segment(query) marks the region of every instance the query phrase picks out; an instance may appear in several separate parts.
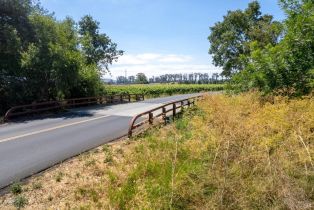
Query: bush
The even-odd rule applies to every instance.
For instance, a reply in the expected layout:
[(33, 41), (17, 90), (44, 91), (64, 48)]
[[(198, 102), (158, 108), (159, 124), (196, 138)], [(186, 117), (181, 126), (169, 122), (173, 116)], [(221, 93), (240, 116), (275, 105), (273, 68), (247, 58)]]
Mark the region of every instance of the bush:
[(10, 188), (12, 193), (16, 195), (22, 193), (22, 187), (20, 183), (16, 183), (12, 184)]
[(13, 205), (18, 209), (24, 208), (28, 203), (27, 197), (26, 199), (24, 196), (20, 195), (21, 196), (17, 196), (14, 200)]

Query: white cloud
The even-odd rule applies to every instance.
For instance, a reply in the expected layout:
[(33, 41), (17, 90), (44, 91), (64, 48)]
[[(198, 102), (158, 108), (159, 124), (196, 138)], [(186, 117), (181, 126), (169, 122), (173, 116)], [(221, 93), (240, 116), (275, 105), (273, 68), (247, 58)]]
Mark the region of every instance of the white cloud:
[(188, 62), (193, 60), (191, 56), (181, 55), (168, 55), (161, 57), (159, 60), (160, 62), (165, 63), (183, 63)]
[[(145, 73), (148, 77), (162, 75), (162, 74), (185, 73), (191, 73), (196, 72), (213, 74), (211, 73), (220, 73), (221, 69), (214, 66), (209, 62), (204, 64), (200, 63), (195, 63), (193, 57), (189, 55), (166, 54), (146, 53), (142, 54), (126, 54), (119, 58), (118, 62), (112, 65), (110, 69), (112, 77), (114, 79), (118, 76), (125, 75), (126, 70), (128, 76), (135, 75), (140, 72)], [(109, 75), (105, 75), (106, 79)]]
[(146, 53), (142, 53), (144, 54), (130, 54), (124, 55), (120, 57), (117, 63), (119, 65), (138, 65), (155, 63), (182, 63), (187, 62), (192, 60), (191, 56), (184, 55), (166, 54)]

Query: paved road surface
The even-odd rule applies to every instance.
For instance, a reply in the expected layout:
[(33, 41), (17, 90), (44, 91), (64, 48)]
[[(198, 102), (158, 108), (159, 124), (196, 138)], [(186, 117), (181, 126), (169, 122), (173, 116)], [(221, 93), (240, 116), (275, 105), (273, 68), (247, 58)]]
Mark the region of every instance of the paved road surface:
[(0, 125), (0, 188), (4, 187), (14, 182), (36, 173), (54, 165), (64, 160), (96, 147), (112, 140), (123, 136), (127, 134), (128, 124), (131, 118), (136, 114), (156, 107), (171, 101), (187, 98), (199, 94), (188, 94), (152, 99), (134, 103), (106, 106), (96, 106), (84, 108), (73, 109), (66, 113), (52, 116), (45, 118), (22, 121)]

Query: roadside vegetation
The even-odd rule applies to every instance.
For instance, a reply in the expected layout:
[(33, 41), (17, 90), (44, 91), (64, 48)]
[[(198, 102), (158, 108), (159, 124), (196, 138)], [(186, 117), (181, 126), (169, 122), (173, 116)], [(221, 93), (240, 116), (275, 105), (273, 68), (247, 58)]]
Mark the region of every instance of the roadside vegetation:
[(210, 45), (209, 53), (213, 56), (213, 63), (223, 69), (222, 74), (232, 80), (229, 84), (229, 89), (235, 93), (244, 92), (253, 89), (257, 89), (265, 94), (270, 94), (275, 92), (291, 96), (297, 96), (309, 94), (314, 89), (314, 4), (313, 0), (277, 0), (285, 14), (286, 19), (280, 22), (274, 20), (272, 14), (262, 14), (259, 1), (252, 1), (245, 10), (240, 10), (230, 11), (224, 16), (223, 21), (217, 23), (211, 27), (211, 33), (209, 37)]
[(101, 75), (108, 71), (108, 66), (118, 58), (123, 52), (117, 49), (117, 44), (112, 41), (106, 34), (100, 32), (99, 22), (95, 20), (92, 16), (86, 15), (76, 22), (70, 16), (62, 20), (57, 20), (53, 14), (41, 7), (39, 1), (27, 0), (0, 0), (0, 102), (0, 116), (6, 110), (14, 105), (18, 105), (41, 101), (90, 96), (95, 96), (101, 94), (102, 85), (101, 80)]
[(144, 84), (135, 84), (133, 85), (106, 85), (104, 89), (109, 94), (144, 94), (148, 96), (154, 97), (166, 95), (180, 94), (191, 93), (202, 92), (215, 91), (219, 91), (223, 90), (225, 85), (223, 84), (152, 84), (148, 85)]
[[(262, 15), (258, 1), (252, 1), (245, 10), (229, 11), (222, 21), (211, 27), (211, 34), (208, 38), (211, 44), (210, 51), (215, 65), (222, 67), (222, 75), (230, 81), (227, 86), (229, 94), (208, 95), (194, 107), (185, 111), (182, 117), (165, 126), (156, 126), (135, 137), (103, 146), (78, 156), (22, 183), (14, 183), (8, 192), (0, 197), (0, 209), (26, 208), (33, 209), (225, 209), (314, 209), (314, 100), (313, 96), (314, 80), (314, 4), (312, 0), (278, 0), (287, 18), (283, 22), (274, 21), (272, 15)], [(73, 88), (80, 84), (98, 91), (112, 94), (129, 93), (139, 93), (152, 96), (171, 95), (177, 93), (216, 91), (224, 89), (224, 84), (186, 84), (123, 85), (94, 86), (93, 79), (99, 80), (99, 61), (97, 55), (88, 56), (89, 49), (71, 47), (80, 45), (92, 48), (90, 32), (86, 24), (96, 26), (96, 37), (100, 36), (97, 23), (88, 16), (79, 23), (80, 31), (74, 31), (72, 21), (57, 22), (49, 15), (32, 14), (30, 20), (41, 23), (35, 31), (43, 38), (51, 23), (57, 34), (63, 34), (61, 29), (66, 28), (71, 32), (79, 33), (86, 38), (69, 42), (60, 37), (61, 44), (54, 42), (50, 45), (38, 46), (34, 43), (26, 46), (16, 58), (21, 59), (22, 67), (29, 71), (37, 69), (37, 63), (32, 62), (39, 52), (45, 52), (46, 48), (51, 46), (53, 69), (62, 70), (62, 66), (57, 58), (62, 59), (64, 54), (84, 64), (71, 66), (81, 74), (84, 82), (75, 84)], [(15, 83), (1, 82), (9, 79), (17, 80), (21, 75), (14, 77), (4, 75), (0, 83), (0, 92), (7, 89), (1, 87)], [(69, 89), (50, 89), (54, 97), (65, 96)], [(58, 70), (54, 87), (64, 87), (57, 79), (67, 81)], [(68, 43), (74, 54), (63, 52), (66, 48), (58, 49), (63, 43)], [(8, 26), (6, 33), (14, 38), (15, 31)], [(11, 90), (15, 90), (15, 86), (7, 87)], [(12, 96), (0, 94), (2, 98)], [(41, 59), (38, 65), (47, 61)], [(116, 45), (110, 42), (115, 51)], [(78, 65), (84, 69), (75, 69)]]
[(134, 138), (103, 146), (65, 162), (22, 185), (12, 185), (11, 192), (1, 197), (0, 208), (4, 209), (23, 204), (26, 208), (33, 209), (60, 208), (94, 209), (99, 208), (110, 209), (313, 209), (314, 205), (314, 135), (314, 97), (307, 97), (292, 100), (282, 96), (264, 97), (258, 91), (235, 96), (219, 95), (208, 96), (196, 106), (185, 112), (183, 117), (162, 128), (153, 128)]

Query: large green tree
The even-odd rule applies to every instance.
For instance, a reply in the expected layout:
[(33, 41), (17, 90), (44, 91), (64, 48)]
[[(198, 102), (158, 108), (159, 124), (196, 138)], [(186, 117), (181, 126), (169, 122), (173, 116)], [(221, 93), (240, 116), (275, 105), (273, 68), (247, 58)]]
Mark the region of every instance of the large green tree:
[(34, 41), (33, 26), (28, 18), (33, 10), (33, 5), (31, 4), (31, 0), (0, 0), (0, 102), (0, 111), (13, 104), (19, 103), (23, 97), (23, 82), (25, 79), (21, 70), (21, 52), (27, 48), (30, 42)]
[(78, 25), (70, 17), (60, 21), (55, 19), (53, 15), (44, 10), (37, 1), (31, 0), (0, 0), (0, 109), (0, 115), (11, 106), (38, 101), (50, 100), (74, 97), (91, 96), (100, 94), (102, 89), (101, 84), (101, 77), (104, 72), (108, 70), (108, 66), (122, 54), (122, 51), (118, 50), (116, 45), (107, 35), (99, 33), (99, 23), (90, 16), (84, 16)]
[(27, 49), (22, 54), (22, 69), (25, 73), (25, 78), (27, 82), (28, 97), (43, 100), (47, 100), (56, 98), (71, 97), (70, 88), (76, 84), (77, 78), (82, 64), (81, 61), (82, 55), (77, 47), (78, 43), (78, 38), (75, 29), (75, 24), (72, 19), (68, 18), (58, 23), (53, 17), (49, 15), (34, 14), (29, 17), (34, 27), (34, 34), (36, 38), (36, 41), (30, 44)]
[(284, 36), (276, 46), (269, 45), (265, 48), (261, 48), (257, 42), (252, 42), (250, 45), (251, 53), (247, 57), (248, 62), (245, 69), (241, 72), (235, 75), (232, 80), (233, 87), (237, 90), (243, 91), (255, 88), (267, 93), (275, 91), (283, 92), (284, 94), (295, 95), (302, 95), (310, 92), (314, 86), (314, 1), (302, 0), (280, 0), (281, 4), (288, 18), (284, 21)]
[(93, 19), (90, 15), (85, 15), (79, 22), (79, 32), (81, 36), (81, 42), (83, 51), (86, 58), (87, 65), (94, 64), (98, 65), (99, 69), (103, 71), (108, 71), (108, 65), (110, 64), (123, 54), (123, 51), (117, 49), (117, 44), (113, 42), (106, 34), (100, 33), (99, 28), (99, 22)]
[(257, 1), (254, 1), (249, 4), (247, 9), (243, 10), (229, 11), (224, 17), (222, 22), (218, 22), (214, 26), (210, 28), (211, 33), (208, 39), (210, 43), (209, 53), (213, 56), (213, 63), (217, 66), (222, 67), (223, 70), (222, 75), (229, 77), (245, 68), (247, 61), (247, 56), (250, 55), (250, 43), (257, 40), (259, 47), (265, 47), (269, 44), (274, 45), (277, 43), (282, 31), (282, 26), (280, 22), (274, 21), (272, 15), (261, 15), (260, 6)]
[(145, 74), (143, 73), (137, 73), (135, 81), (135, 83), (142, 84), (147, 84), (148, 82), (148, 80)]

